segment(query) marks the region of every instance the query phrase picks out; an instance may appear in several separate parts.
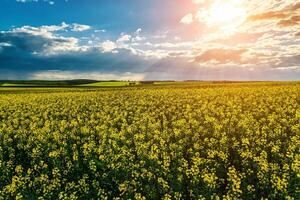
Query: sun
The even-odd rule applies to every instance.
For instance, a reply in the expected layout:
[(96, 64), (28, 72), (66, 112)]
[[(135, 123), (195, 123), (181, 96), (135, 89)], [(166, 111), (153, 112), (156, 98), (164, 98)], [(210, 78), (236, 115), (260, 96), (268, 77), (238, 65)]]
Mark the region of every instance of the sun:
[(216, 24), (229, 23), (241, 19), (239, 18), (243, 18), (245, 14), (244, 10), (240, 7), (235, 6), (234, 4), (228, 3), (223, 3), (225, 4), (213, 5), (211, 8), (209, 14), (207, 18), (207, 23), (212, 24)]
[(243, 1), (239, 1), (233, 0), (226, 1), (222, 0), (224, 1), (218, 1), (211, 5), (209, 9), (199, 11), (199, 15), (202, 20), (210, 27), (215, 26), (219, 27), (222, 30), (228, 30), (232, 29), (236, 27), (245, 21), (247, 17), (247, 15), (246, 11), (241, 2)]

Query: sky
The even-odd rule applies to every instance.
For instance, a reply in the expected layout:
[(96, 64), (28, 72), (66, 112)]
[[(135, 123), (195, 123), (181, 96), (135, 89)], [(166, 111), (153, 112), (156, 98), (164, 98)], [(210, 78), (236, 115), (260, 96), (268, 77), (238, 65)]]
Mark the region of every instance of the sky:
[(300, 80), (300, 0), (294, 0), (119, 0), (0, 0), (0, 79), (43, 79), (52, 80), (75, 79), (115, 80)]

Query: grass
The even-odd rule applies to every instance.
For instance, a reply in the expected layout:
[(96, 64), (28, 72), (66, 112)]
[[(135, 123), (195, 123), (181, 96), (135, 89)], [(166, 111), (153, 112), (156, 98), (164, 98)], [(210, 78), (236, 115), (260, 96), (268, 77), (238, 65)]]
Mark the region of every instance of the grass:
[(46, 87), (71, 86), (75, 86), (84, 84), (88, 84), (97, 82), (99, 81), (84, 79), (79, 79), (77, 80), (67, 80), (57, 81), (39, 80), (0, 80), (0, 86), (5, 87), (38, 87), (36, 86)]
[(181, 82), (167, 81), (162, 81), (158, 82), (154, 82), (155, 85), (161, 85), (174, 84), (180, 84)]
[(130, 85), (130, 82), (122, 81), (101, 81), (95, 82), (89, 81), (91, 82), (77, 81), (14, 81), (3, 82), (5, 81), (1, 82), (0, 83), (0, 87), (48, 87), (66, 87), (70, 86), (71, 87), (122, 87)]
[(30, 84), (20, 84), (8, 83), (4, 83), (0, 85), (0, 86), (5, 87), (27, 87), (34, 86), (38, 86), (40, 85)]
[(117, 87), (128, 86), (129, 84), (129, 82), (119, 81), (115, 81), (117, 82), (111, 81), (113, 82), (99, 82), (87, 84), (83, 84), (79, 86), (95, 87)]

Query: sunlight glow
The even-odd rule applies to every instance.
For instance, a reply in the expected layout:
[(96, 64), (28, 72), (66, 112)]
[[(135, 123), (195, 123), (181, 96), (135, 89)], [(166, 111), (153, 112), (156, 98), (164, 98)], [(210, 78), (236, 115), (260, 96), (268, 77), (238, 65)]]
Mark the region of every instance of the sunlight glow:
[(226, 1), (222, 0), (224, 1), (218, 1), (211, 5), (209, 9), (207, 10), (200, 10), (198, 13), (198, 19), (199, 19), (204, 22), (210, 27), (216, 26), (220, 28), (219, 29), (224, 31), (228, 31), (232, 30), (241, 24), (246, 20), (247, 15), (246, 10), (243, 6), (241, 1), (232, 0)]
[(235, 20), (238, 20), (239, 18), (244, 16), (244, 14), (245, 14), (243, 9), (233, 6), (235, 5), (228, 4), (224, 4), (222, 5), (215, 5), (211, 8), (207, 21), (209, 24), (226, 23), (231, 22)]

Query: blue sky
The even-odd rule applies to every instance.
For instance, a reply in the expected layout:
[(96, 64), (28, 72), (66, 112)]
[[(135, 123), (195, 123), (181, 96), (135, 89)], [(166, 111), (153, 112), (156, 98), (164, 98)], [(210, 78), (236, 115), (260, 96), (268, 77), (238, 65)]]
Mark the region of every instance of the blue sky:
[(102, 80), (117, 79), (139, 80), (144, 79), (171, 79), (182, 80), (186, 79), (221, 80), (300, 80), (300, 3), (293, 0), (239, 0), (90, 0), (0, 0), (0, 79), (58, 79), (89, 78)]
[[(169, 28), (173, 28), (185, 13), (197, 7), (190, 1), (188, 4), (186, 0), (169, 0), (165, 1), (157, 0), (87, 0), (67, 0), (46, 1), (40, 0), (36, 2), (32, 1), (19, 2), (15, 0), (1, 0), (0, 4), (1, 12), (1, 18), (6, 20), (3, 20), (0, 25), (1, 30), (8, 30), (14, 27), (21, 27), (25, 25), (36, 26), (34, 27), (45, 25), (55, 25), (63, 23), (61, 22), (72, 23), (87, 24), (95, 28), (108, 30), (113, 34), (118, 35), (123, 32), (132, 32), (142, 27), (144, 31), (153, 32), (160, 30), (166, 30)], [(53, 5), (48, 3), (53, 1)], [(177, 9), (179, 5), (181, 9)]]

